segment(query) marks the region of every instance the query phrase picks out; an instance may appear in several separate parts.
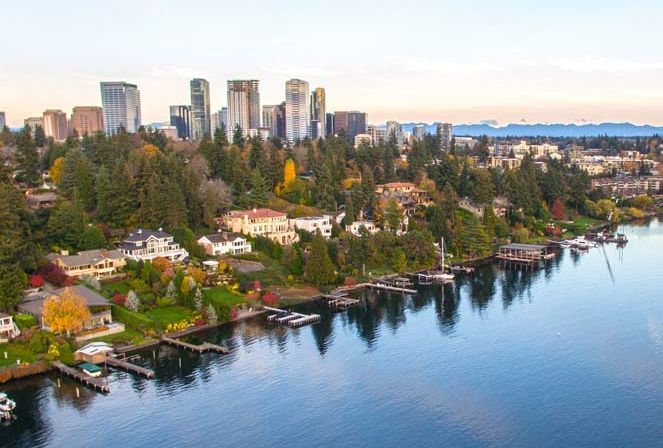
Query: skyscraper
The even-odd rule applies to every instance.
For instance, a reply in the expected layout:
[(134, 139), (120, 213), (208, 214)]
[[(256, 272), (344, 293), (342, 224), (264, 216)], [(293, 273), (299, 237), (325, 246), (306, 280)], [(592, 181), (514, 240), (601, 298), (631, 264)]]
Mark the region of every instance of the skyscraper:
[(43, 112), (43, 124), (46, 137), (52, 137), (57, 142), (61, 142), (67, 139), (68, 133), (68, 127), (66, 113), (58, 109), (50, 109)]
[(268, 128), (271, 137), (278, 137), (278, 115), (279, 105), (262, 105), (262, 123), (264, 128)]
[(452, 124), (448, 123), (437, 123), (437, 135), (439, 142), (441, 152), (442, 151), (450, 151), (451, 142), (453, 135)]
[(421, 124), (417, 124), (413, 129), (413, 135), (416, 141), (422, 141), (424, 138), (426, 134), (426, 129), (425, 125)]
[(78, 106), (73, 108), (71, 119), (71, 129), (80, 137), (84, 136), (85, 134), (92, 135), (100, 131), (104, 132), (103, 112), (101, 107), (93, 106)]
[(260, 107), (259, 84), (259, 80), (229, 80), (227, 84), (228, 108), (228, 124), (227, 128), (228, 138), (231, 139), (235, 129), (238, 125), (242, 130), (244, 135), (248, 135), (250, 130), (257, 131), (260, 127), (261, 112)]
[(321, 138), (325, 138), (326, 134), (326, 97), (324, 88), (318, 87), (311, 93), (311, 135), (313, 139)]
[(142, 121), (141, 112), (140, 93), (136, 85), (123, 82), (100, 82), (103, 111), (103, 119), (106, 132), (109, 136), (116, 133), (120, 127), (124, 128), (127, 132), (132, 133), (137, 132), (141, 125)]
[(366, 124), (367, 118), (365, 113), (354, 111), (339, 111), (334, 113), (334, 133), (337, 134), (344, 132), (347, 138), (352, 142), (357, 134), (366, 134)]
[(277, 122), (276, 126), (277, 132), (276, 137), (277, 137), (283, 140), (286, 138), (286, 102), (283, 102), (278, 105), (277, 112)]
[(326, 113), (326, 118), (325, 122), (326, 126), (326, 135), (334, 134), (334, 114), (332, 113)]
[(192, 139), (197, 141), (203, 138), (204, 134), (211, 134), (210, 90), (208, 81), (200, 78), (196, 78), (190, 81), (191, 105), (191, 133)]
[(170, 107), (170, 125), (176, 127), (177, 131), (177, 138), (184, 140), (191, 139), (191, 108), (187, 105), (174, 105)]
[(309, 86), (308, 82), (298, 79), (287, 80), (285, 85), (286, 95), (286, 109), (285, 114), (286, 136), (286, 140), (291, 143), (311, 136), (311, 124)]
[(228, 128), (228, 109), (227, 107), (223, 107), (219, 110), (218, 115), (218, 121), (219, 119), (218, 127), (227, 130)]
[(404, 141), (404, 137), (401, 125), (395, 121), (386, 121), (386, 130), (387, 140), (394, 138), (397, 144), (398, 145), (402, 145)]
[(6, 125), (6, 117), (5, 112), (0, 111), (0, 130), (2, 130)]

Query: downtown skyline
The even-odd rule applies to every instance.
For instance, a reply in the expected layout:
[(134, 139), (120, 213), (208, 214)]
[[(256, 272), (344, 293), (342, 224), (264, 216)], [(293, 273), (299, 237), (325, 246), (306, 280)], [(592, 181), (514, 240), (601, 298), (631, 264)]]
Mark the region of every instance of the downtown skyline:
[[(663, 89), (658, 81), (663, 71), (663, 61), (656, 57), (663, 38), (657, 31), (657, 14), (663, 7), (652, 1), (638, 1), (628, 5), (591, 1), (579, 5), (566, 1), (552, 5), (533, 5), (523, 0), (498, 4), (475, 0), (463, 5), (422, 1), (407, 5), (408, 14), (394, 14), (403, 4), (395, 2), (351, 4), (342, 0), (332, 5), (303, 7), (297, 2), (278, 6), (259, 1), (255, 6), (201, 2), (161, 2), (159, 6), (117, 0), (100, 5), (66, 0), (47, 17), (34, 19), (34, 5), (5, 7), (6, 33), (22, 44), (8, 47), (0, 73), (0, 110), (6, 111), (9, 126), (22, 126), (23, 119), (53, 108), (69, 111), (75, 106), (99, 106), (98, 83), (105, 80), (123, 80), (140, 85), (144, 123), (166, 121), (169, 105), (189, 103), (189, 81), (195, 77), (209, 80), (212, 111), (226, 106), (226, 79), (260, 79), (262, 104), (276, 104), (282, 100), (283, 84), (289, 78), (305, 79), (312, 86), (324, 86), (327, 92), (327, 110), (363, 110), (373, 123), (396, 121), (473, 123), (494, 120), (501, 124), (527, 122), (557, 122), (568, 123), (625, 121), (663, 125)], [(66, 42), (78, 41), (82, 32), (90, 38), (78, 44), (84, 57), (72, 58), (68, 46), (50, 48), (38, 58), (26, 58), (22, 48), (35, 48), (53, 32)], [(194, 47), (171, 30), (195, 25), (195, 39), (207, 44)], [(345, 51), (319, 51), (319, 40), (302, 38), (307, 35), (321, 35)], [(224, 32), (238, 37), (231, 46), (214, 38), (222, 11)], [(120, 22), (124, 30), (114, 41), (103, 38)], [(292, 30), (277, 25), (295, 19), (298, 25)], [(628, 33), (618, 32), (637, 20), (639, 26)], [(27, 96), (21, 87), (27, 83), (35, 94)], [(241, 32), (249, 24), (255, 25), (251, 33)]]

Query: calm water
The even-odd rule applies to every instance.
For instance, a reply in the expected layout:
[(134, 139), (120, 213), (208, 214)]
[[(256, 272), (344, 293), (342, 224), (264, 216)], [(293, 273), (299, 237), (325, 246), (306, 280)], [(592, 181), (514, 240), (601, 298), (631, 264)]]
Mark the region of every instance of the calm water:
[(166, 347), (143, 353), (143, 362), (158, 371), (156, 380), (142, 380), (121, 372), (111, 373), (111, 395), (104, 396), (81, 388), (81, 398), (75, 398), (74, 383), (64, 380), (58, 389), (55, 376), (44, 376), (4, 388), (17, 400), (19, 421), (0, 429), (0, 445), (16, 447), (50, 446), (61, 447), (117, 446), (128, 447), (239, 446), (455, 446), (663, 446), (663, 224), (656, 220), (646, 226), (625, 227), (631, 241), (623, 251), (611, 245), (580, 255), (566, 251), (543, 270), (532, 272), (505, 271), (491, 265), (446, 287), (423, 287), (417, 297), (383, 294), (369, 299), (360, 307), (332, 316), (319, 304), (305, 307), (324, 314), (322, 323), (295, 330), (269, 326), (258, 318), (207, 336), (232, 348), (231, 355), (195, 355)]

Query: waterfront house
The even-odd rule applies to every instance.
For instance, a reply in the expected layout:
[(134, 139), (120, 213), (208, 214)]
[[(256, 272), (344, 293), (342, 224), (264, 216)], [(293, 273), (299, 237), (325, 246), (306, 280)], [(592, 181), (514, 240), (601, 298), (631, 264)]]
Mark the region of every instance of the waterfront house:
[(113, 347), (109, 344), (104, 342), (92, 342), (77, 350), (74, 354), (74, 359), (77, 361), (84, 361), (89, 363), (96, 364), (103, 362), (107, 357), (111, 355), (114, 351)]
[[(124, 324), (113, 323), (111, 312), (111, 304), (107, 299), (91, 289), (83, 285), (75, 285), (68, 288), (73, 292), (84, 300), (90, 312), (91, 316), (90, 320), (86, 322), (83, 327), (83, 331), (96, 330), (100, 330), (100, 333), (94, 333), (88, 337), (95, 337), (124, 331)], [(43, 318), (44, 304), (49, 297), (62, 295), (67, 288), (62, 288), (50, 292), (42, 291), (28, 295), (24, 299), (17, 307), (20, 312), (34, 316), (42, 329), (48, 331), (49, 329)]]
[(298, 237), (295, 231), (291, 229), (287, 214), (266, 208), (255, 208), (251, 210), (240, 210), (232, 211), (223, 216), (221, 220), (224, 227), (231, 231), (251, 236), (260, 236), (268, 238), (282, 245), (288, 245), (297, 241)]
[(221, 231), (217, 233), (204, 236), (198, 239), (197, 242), (204, 248), (206, 253), (212, 256), (229, 255), (237, 255), (251, 252), (251, 245), (244, 236), (238, 233)]
[(388, 203), (391, 199), (395, 199), (399, 206), (402, 207), (407, 216), (412, 216), (418, 206), (428, 207), (432, 202), (428, 192), (417, 187), (414, 183), (406, 182), (391, 182), (389, 183), (376, 185), (375, 191), (379, 196), (380, 202)]
[(182, 262), (189, 256), (188, 252), (177, 243), (174, 240), (173, 236), (165, 232), (161, 228), (157, 231), (142, 229), (138, 229), (137, 231), (128, 235), (122, 242), (117, 245), (118, 250), (125, 256), (136, 261), (145, 261), (152, 260), (158, 257), (166, 258), (174, 262)]
[(125, 265), (125, 256), (118, 250), (95, 249), (95, 250), (82, 251), (74, 255), (68, 255), (66, 252), (62, 254), (50, 254), (47, 258), (54, 264), (63, 270), (69, 277), (79, 278), (83, 276), (91, 276), (100, 279), (105, 279), (110, 278), (118, 274)]
[(330, 215), (324, 215), (320, 216), (313, 216), (296, 218), (291, 220), (291, 223), (295, 230), (304, 230), (313, 234), (319, 231), (325, 239), (331, 238), (332, 230), (332, 219)]
[(13, 320), (13, 316), (4, 313), (0, 313), (0, 343), (4, 343), (8, 342), (20, 334), (20, 330), (16, 324)]

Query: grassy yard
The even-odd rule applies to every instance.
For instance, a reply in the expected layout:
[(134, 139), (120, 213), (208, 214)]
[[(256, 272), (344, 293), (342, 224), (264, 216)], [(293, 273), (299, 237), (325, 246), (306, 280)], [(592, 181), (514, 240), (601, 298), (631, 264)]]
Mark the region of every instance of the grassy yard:
[(189, 320), (194, 311), (182, 306), (167, 306), (165, 307), (157, 308), (152, 310), (146, 311), (145, 315), (154, 321), (159, 328), (165, 328), (169, 323), (178, 322), (182, 320)]
[[(32, 352), (28, 344), (24, 343), (8, 343), (0, 345), (0, 367), (3, 367), (17, 365), (17, 361), (32, 363), (38, 359), (38, 355)], [(6, 360), (4, 354), (7, 351), (8, 357)]]
[(224, 306), (231, 307), (238, 304), (242, 304), (246, 303), (244, 296), (238, 293), (232, 291), (227, 288), (223, 287), (214, 287), (203, 291), (205, 298), (211, 302), (220, 306)]
[(105, 342), (111, 344), (121, 342), (128, 342), (132, 344), (139, 344), (145, 341), (146, 339), (143, 335), (143, 333), (132, 329), (127, 329), (123, 332), (91, 339), (85, 342), (86, 344), (90, 342)]

